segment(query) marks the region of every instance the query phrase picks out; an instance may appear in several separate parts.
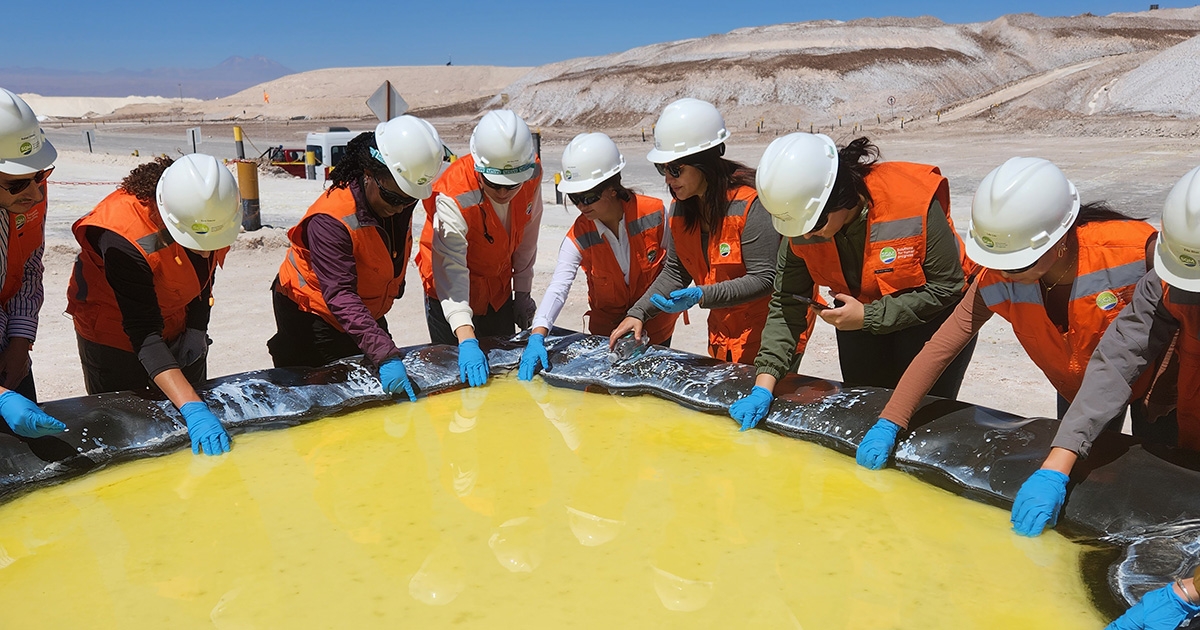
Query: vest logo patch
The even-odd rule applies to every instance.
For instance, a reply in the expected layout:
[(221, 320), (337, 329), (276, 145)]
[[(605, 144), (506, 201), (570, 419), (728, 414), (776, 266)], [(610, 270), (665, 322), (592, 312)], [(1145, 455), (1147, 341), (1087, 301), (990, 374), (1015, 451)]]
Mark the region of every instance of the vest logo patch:
[(982, 236), (981, 241), (984, 246), (990, 248), (994, 248), (995, 244), (993, 240), (986, 236)]
[(647, 258), (650, 263), (653, 263), (656, 259), (658, 255), (658, 249), (650, 249), (647, 253)]
[(530, 202), (527, 206), (526, 210), (526, 214), (530, 216), (532, 209), (532, 202)]
[(1111, 311), (1118, 303), (1118, 297), (1111, 291), (1106, 290), (1098, 295), (1096, 299), (1096, 303), (1097, 307), (1104, 311)]
[(1182, 253), (1179, 257), (1180, 262), (1184, 265), (1190, 268), (1193, 268), (1197, 266), (1197, 260), (1190, 256)]
[(29, 155), (32, 151), (33, 147), (32, 143), (28, 142), (24, 142), (19, 146), (19, 151), (21, 155), (25, 156)]
[(895, 261), (897, 257), (897, 253), (894, 247), (884, 247), (880, 252), (879, 257), (881, 262), (885, 264), (889, 264)]
[(731, 247), (729, 243), (719, 243), (719, 253), (721, 257), (728, 257), (731, 253)]
[(21, 229), (25, 225), (26, 221), (26, 214), (20, 214), (15, 217), (15, 229)]
[(190, 227), (193, 232), (197, 234), (207, 234), (209, 231), (209, 227), (202, 223), (193, 223)]

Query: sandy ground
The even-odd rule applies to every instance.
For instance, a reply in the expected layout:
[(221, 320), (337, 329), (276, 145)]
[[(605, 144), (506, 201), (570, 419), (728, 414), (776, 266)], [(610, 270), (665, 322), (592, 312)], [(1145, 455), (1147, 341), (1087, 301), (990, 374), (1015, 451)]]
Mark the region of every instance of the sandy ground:
[[(1166, 193), (1177, 178), (1200, 161), (1200, 146), (1180, 138), (1093, 138), (1016, 135), (961, 125), (906, 133), (889, 133), (877, 139), (886, 158), (938, 164), (951, 181), (953, 216), (960, 233), (964, 231), (975, 186), (989, 170), (1013, 155), (1036, 155), (1056, 161), (1078, 185), (1085, 201), (1106, 198), (1126, 212), (1143, 217), (1156, 217)], [(217, 278), (210, 336), (214, 339), (209, 364), (210, 377), (270, 367), (265, 341), (275, 332), (268, 289), (284, 254), (284, 229), (294, 224), (321, 190), (319, 183), (290, 178), (264, 176), (260, 182), (264, 230), (242, 234)], [(123, 154), (89, 154), (67, 148), (78, 133), (77, 129), (47, 130), (62, 150), (51, 187), (46, 260), (46, 298), (33, 359), (39, 394), (43, 401), (84, 394), (71, 320), (65, 315), (66, 287), (77, 246), (69, 232), (70, 225), (112, 190), (116, 181), (143, 159)], [(1054, 415), (1054, 390), (1018, 345), (1007, 324), (995, 317), (984, 329), (960, 398), (1025, 415)], [(540, 239), (534, 293), (539, 298), (550, 278), (561, 239), (578, 213), (573, 208), (554, 204), (552, 181), (543, 185), (546, 207)], [(387, 316), (398, 345), (428, 343), (418, 273), (410, 264), (408, 291)], [(664, 185), (644, 156), (650, 146), (633, 139), (621, 143), (628, 163), (625, 180), (644, 193), (668, 198)], [(800, 371), (827, 378), (840, 378), (832, 327), (820, 322)], [(702, 354), (706, 344), (705, 313), (697, 308), (688, 313), (692, 324), (676, 328), (675, 347)], [(582, 329), (587, 287), (581, 274), (557, 324), (569, 328)], [(735, 138), (728, 156), (755, 165), (770, 137)], [(555, 172), (565, 139), (552, 139), (543, 144), (547, 172)], [(466, 143), (457, 130), (460, 125), (439, 123), (452, 146)], [(218, 155), (230, 147), (227, 143), (211, 147)], [(418, 229), (425, 218), (419, 214), (413, 228)], [(141, 132), (147, 139), (155, 136), (152, 130)]]

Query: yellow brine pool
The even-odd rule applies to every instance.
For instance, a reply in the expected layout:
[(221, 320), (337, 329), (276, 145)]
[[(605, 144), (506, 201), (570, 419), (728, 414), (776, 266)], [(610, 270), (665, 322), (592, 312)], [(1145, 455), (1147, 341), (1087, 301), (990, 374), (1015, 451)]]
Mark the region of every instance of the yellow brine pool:
[(817, 446), (759, 431), (740, 433), (731, 419), (694, 412), (651, 397), (621, 398), (498, 379), (484, 387), (333, 417), (295, 428), (238, 435), (231, 453), (214, 459), (185, 453), (128, 463), (16, 499), (0, 508), (0, 627), (7, 628), (590, 628), (948, 628), (1101, 628), (1104, 620), (1091, 608), (1079, 571), (1080, 548), (1052, 532), (1032, 540), (1011, 533), (1006, 512), (943, 492), (896, 471), (871, 472), (856, 467), (852, 459)]

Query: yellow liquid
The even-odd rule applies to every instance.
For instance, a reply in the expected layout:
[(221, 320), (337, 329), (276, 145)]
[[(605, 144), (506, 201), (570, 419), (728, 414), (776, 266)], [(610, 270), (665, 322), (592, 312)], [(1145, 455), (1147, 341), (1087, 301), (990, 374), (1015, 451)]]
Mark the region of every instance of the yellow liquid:
[(126, 464), (20, 498), (0, 508), (0, 628), (515, 628), (915, 628), (1100, 628), (1104, 621), (1090, 606), (1077, 568), (1081, 548), (1052, 533), (1028, 540), (1011, 533), (1006, 512), (942, 492), (895, 471), (869, 472), (833, 451), (760, 431), (740, 433), (731, 419), (689, 411), (657, 399), (586, 394), (500, 379), (485, 387), (340, 416), (289, 429), (239, 435), (230, 454), (214, 459), (185, 452)]

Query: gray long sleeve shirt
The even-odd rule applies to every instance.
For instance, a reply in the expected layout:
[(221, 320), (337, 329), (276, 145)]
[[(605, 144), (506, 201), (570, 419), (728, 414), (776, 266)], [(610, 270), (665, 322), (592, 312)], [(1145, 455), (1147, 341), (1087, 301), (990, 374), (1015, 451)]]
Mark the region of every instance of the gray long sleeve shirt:
[(1130, 399), (1133, 385), (1146, 370), (1154, 364), (1171, 342), (1180, 324), (1168, 311), (1164, 303), (1162, 281), (1152, 269), (1136, 285), (1130, 304), (1122, 310), (1106, 331), (1090, 359), (1079, 391), (1061, 423), (1052, 446), (1070, 450), (1085, 458), (1095, 440), (1110, 419), (1114, 417)]
[[(781, 238), (772, 225), (770, 215), (756, 199), (749, 207), (740, 242), (745, 275), (737, 278), (701, 287), (703, 292), (701, 307), (708, 309), (727, 308), (755, 300), (769, 294), (773, 287), (775, 272), (775, 258)], [(689, 287), (695, 281), (680, 262), (668, 229), (664, 244), (668, 256), (662, 270), (646, 292), (627, 314), (645, 322), (660, 311), (650, 303), (650, 297), (655, 294), (668, 296), (672, 291)], [(707, 252), (707, 233), (702, 235), (702, 245)]]

